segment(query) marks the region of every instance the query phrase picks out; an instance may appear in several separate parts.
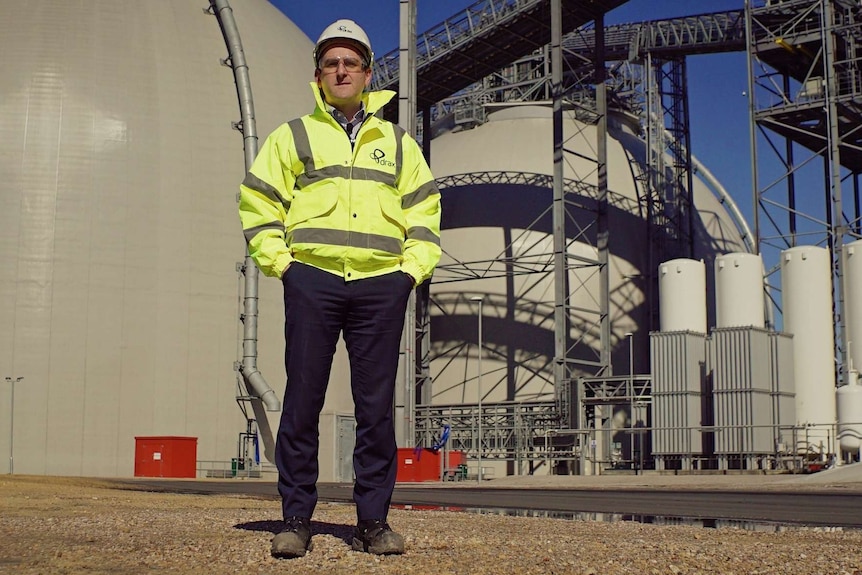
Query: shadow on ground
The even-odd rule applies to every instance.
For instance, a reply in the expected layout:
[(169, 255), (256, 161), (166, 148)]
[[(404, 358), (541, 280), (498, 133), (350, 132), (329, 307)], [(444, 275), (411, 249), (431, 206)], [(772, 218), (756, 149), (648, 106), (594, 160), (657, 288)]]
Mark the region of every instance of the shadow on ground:
[[(326, 522), (311, 521), (312, 534), (317, 535), (331, 535), (343, 540), (349, 544), (352, 540), (354, 525), (335, 524)], [(283, 521), (277, 520), (270, 520), (268, 521), (256, 521), (237, 524), (233, 528), (251, 531), (268, 532), (274, 535), (283, 529)]]

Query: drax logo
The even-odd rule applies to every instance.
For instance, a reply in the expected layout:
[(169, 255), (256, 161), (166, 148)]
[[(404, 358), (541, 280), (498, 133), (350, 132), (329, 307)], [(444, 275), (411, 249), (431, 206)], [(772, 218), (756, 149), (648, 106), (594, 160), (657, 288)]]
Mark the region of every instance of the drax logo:
[(370, 156), (377, 164), (391, 167), (395, 165), (391, 160), (386, 159), (384, 152), (378, 148), (376, 148), (371, 152)]

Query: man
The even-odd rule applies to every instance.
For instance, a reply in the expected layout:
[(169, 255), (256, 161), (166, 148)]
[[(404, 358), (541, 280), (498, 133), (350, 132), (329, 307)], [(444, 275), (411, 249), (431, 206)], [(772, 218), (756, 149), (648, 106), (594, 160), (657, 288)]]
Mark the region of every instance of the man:
[(409, 294), (418, 284), (429, 279), (440, 257), (440, 194), (418, 145), (403, 129), (377, 116), (394, 92), (365, 92), (371, 81), (373, 53), (366, 33), (352, 20), (338, 20), (325, 29), (314, 47), (315, 81), (311, 83), (317, 102), (315, 112), (281, 125), (266, 139), (241, 188), (240, 213), (249, 252), (264, 274), (282, 278), (284, 289), (287, 382), (276, 445), (276, 459), (285, 525), (272, 541), (273, 557), (300, 557), (312, 548), (310, 519), (317, 503), (318, 453), (318, 424), (337, 340), (343, 334), (349, 357), (356, 422), (356, 446), (353, 456), (357, 521), (351, 548), (376, 554), (399, 554), (404, 552), (404, 538), (390, 529), (387, 517), (397, 469), (393, 414), (394, 388), (404, 316)]

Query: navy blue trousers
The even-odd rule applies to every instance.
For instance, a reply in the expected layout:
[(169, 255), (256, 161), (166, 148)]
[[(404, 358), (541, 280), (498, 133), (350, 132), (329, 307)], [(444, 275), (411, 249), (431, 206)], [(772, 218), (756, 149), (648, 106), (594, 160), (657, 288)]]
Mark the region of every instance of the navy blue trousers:
[(358, 520), (386, 519), (396, 478), (397, 454), (393, 416), (394, 389), (406, 306), (413, 285), (412, 278), (400, 271), (377, 277), (347, 282), (341, 277), (295, 261), (283, 275), (285, 314), (285, 361), (287, 381), (276, 445), (276, 463), (279, 473), (278, 489), (281, 496), (284, 517), (311, 517), (318, 499), (316, 484), (318, 478), (319, 422), (338, 338), (343, 334), (350, 362), (351, 388), (355, 407), (356, 441), (353, 459), (355, 477), (354, 492)]

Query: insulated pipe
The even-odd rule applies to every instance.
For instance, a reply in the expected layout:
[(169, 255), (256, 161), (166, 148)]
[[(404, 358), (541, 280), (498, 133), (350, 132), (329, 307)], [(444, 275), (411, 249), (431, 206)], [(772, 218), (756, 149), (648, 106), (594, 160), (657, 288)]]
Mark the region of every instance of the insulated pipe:
[(240, 370), (250, 393), (257, 396), (263, 403), (267, 411), (280, 411), (282, 405), (275, 393), (270, 387), (257, 367), (258, 299), (258, 270), (251, 258), (246, 257), (244, 264), (244, 273), (246, 277), (244, 295), (244, 311), (242, 320), (244, 325), (243, 342), (243, 356)]
[[(250, 168), (258, 152), (256, 128), (250, 80), (241, 41), (232, 10), (227, 0), (210, 0), (210, 6), (218, 21), (229, 53), (228, 59), (222, 62), (233, 70), (241, 116), (241, 121), (237, 127), (243, 134), (245, 165), (246, 171)], [(258, 399), (268, 411), (280, 411), (281, 403), (260, 372), (257, 367), (258, 295), (259, 271), (250, 257), (246, 256), (243, 264), (242, 271), (245, 277), (243, 300), (244, 310), (242, 319), (244, 327), (243, 334), (243, 355), (240, 368), (248, 393)], [(266, 416), (257, 413), (257, 402), (252, 402), (261, 432), (266, 424)], [(268, 455), (271, 438), (262, 433)]]

